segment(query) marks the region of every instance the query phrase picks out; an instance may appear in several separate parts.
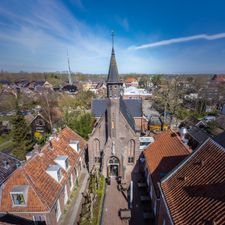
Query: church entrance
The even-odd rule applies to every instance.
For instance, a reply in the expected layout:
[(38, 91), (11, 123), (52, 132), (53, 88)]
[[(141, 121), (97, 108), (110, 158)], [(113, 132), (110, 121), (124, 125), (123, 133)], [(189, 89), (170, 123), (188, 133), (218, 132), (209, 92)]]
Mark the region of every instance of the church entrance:
[(114, 156), (110, 157), (110, 158), (108, 162), (108, 166), (107, 171), (108, 169), (107, 173), (108, 177), (117, 177), (119, 174), (119, 162), (118, 158), (117, 158)]

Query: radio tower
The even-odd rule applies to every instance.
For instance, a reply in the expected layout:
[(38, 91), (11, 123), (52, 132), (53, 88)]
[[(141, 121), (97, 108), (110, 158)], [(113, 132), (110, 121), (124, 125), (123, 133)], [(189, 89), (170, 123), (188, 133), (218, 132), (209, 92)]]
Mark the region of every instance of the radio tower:
[(72, 79), (71, 75), (70, 62), (69, 58), (68, 49), (67, 50), (67, 54), (68, 68), (68, 76), (69, 84), (72, 85)]

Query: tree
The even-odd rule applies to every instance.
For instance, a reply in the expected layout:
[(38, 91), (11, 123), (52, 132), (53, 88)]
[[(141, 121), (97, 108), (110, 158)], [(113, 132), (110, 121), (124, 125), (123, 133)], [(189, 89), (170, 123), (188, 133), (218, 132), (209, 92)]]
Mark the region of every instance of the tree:
[(152, 82), (154, 86), (159, 86), (157, 85), (161, 84), (161, 80), (162, 76), (160, 75), (155, 75), (151, 77), (151, 82)]
[(88, 140), (89, 135), (92, 131), (94, 120), (94, 119), (91, 113), (86, 113), (82, 114), (77, 114), (73, 116), (69, 122), (68, 126), (75, 131), (81, 136), (87, 140)]
[(16, 111), (16, 115), (14, 117), (12, 121), (13, 126), (12, 133), (13, 140), (15, 147), (13, 151), (13, 155), (18, 158), (22, 160), (23, 158), (24, 160), (26, 155), (32, 148), (33, 144), (33, 140), (31, 136), (30, 128), (28, 127), (24, 118), (24, 117), (21, 112), (17, 101)]

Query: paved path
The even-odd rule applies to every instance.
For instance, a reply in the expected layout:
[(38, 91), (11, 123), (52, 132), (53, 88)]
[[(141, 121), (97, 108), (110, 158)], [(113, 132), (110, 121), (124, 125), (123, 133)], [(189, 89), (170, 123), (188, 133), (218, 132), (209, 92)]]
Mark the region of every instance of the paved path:
[(102, 223), (101, 225), (125, 225), (129, 224), (128, 221), (122, 221), (120, 218), (118, 213), (120, 208), (128, 208), (128, 204), (127, 201), (120, 191), (117, 190), (117, 183), (115, 179), (111, 179), (111, 184), (106, 186), (106, 192), (104, 204)]
[[(129, 208), (128, 207), (128, 202), (120, 191), (118, 191), (117, 187), (117, 183), (115, 179), (112, 179), (111, 185), (107, 185), (106, 189), (106, 193), (105, 197), (102, 222), (101, 225), (148, 225), (153, 225), (155, 221), (148, 221), (150, 220), (145, 221), (143, 218), (143, 212), (148, 212), (148, 214), (151, 210), (151, 204), (150, 202), (146, 203), (145, 204), (141, 203), (140, 198), (141, 195), (147, 195), (147, 192), (141, 188), (138, 188), (137, 183), (141, 181), (145, 181), (142, 176), (139, 172), (139, 167), (138, 163), (137, 163), (131, 174), (131, 178), (133, 182), (133, 202), (131, 212), (131, 217), (130, 221), (122, 221), (119, 216), (119, 209)], [(127, 182), (129, 185), (129, 178), (127, 178)]]
[[(76, 200), (75, 200), (71, 209), (70, 208), (70, 213), (66, 216), (70, 218), (66, 221), (66, 225), (75, 225), (77, 220), (78, 220), (80, 211), (80, 206), (82, 199), (82, 193), (85, 191), (89, 175), (85, 170), (84, 175), (85, 176), (82, 183), (82, 184), (80, 188), (77, 197), (76, 195)], [(65, 220), (64, 223), (62, 224), (65, 224)]]

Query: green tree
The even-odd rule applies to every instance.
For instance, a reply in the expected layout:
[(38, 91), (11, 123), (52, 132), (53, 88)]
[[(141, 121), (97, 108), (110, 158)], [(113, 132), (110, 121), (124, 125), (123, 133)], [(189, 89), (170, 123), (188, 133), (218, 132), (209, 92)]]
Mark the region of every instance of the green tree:
[(159, 86), (157, 85), (161, 84), (161, 80), (162, 76), (160, 75), (155, 75), (151, 77), (151, 82), (152, 82), (154, 86)]
[(77, 114), (73, 116), (67, 125), (81, 136), (87, 140), (88, 140), (89, 135), (92, 131), (94, 120), (94, 119), (91, 113), (86, 113), (82, 114)]
[(33, 141), (31, 135), (30, 129), (27, 125), (23, 115), (22, 114), (19, 108), (19, 107), (17, 103), (17, 109), (16, 114), (12, 121), (13, 126), (12, 133), (13, 140), (15, 147), (13, 151), (13, 155), (18, 158), (22, 160), (23, 159), (25, 159), (26, 154), (31, 150), (33, 145)]

